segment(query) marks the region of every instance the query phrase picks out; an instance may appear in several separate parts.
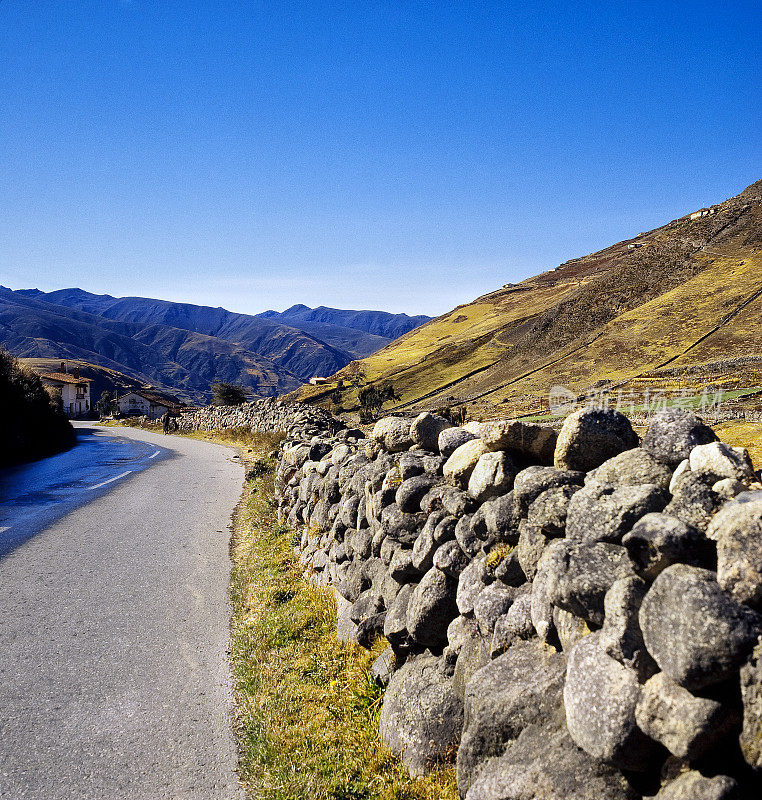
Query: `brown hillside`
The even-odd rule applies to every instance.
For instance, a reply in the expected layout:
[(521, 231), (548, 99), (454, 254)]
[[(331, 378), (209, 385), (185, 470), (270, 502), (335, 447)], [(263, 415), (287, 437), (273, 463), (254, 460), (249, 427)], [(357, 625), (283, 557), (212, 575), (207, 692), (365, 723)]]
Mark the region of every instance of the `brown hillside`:
[[(377, 353), (338, 372), (336, 378), (349, 378), (359, 367), (368, 382), (392, 382), (402, 399), (394, 408), (408, 411), (468, 403), (473, 417), (541, 410), (551, 386), (562, 384), (579, 395), (604, 381), (628, 390), (635, 386), (699, 386), (721, 379), (722, 384), (737, 388), (758, 386), (757, 358), (762, 362), (762, 180), (733, 198), (592, 254), (566, 262), (553, 270), (478, 298), (406, 334)], [(327, 387), (302, 387), (299, 398), (323, 403), (334, 384)], [(356, 406), (356, 388), (343, 391), (342, 403), (345, 408)]]

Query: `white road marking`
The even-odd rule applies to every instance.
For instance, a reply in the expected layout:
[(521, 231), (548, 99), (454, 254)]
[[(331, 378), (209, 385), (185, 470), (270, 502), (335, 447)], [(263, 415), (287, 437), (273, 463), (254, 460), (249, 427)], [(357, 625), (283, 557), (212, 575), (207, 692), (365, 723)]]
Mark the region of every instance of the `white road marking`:
[(151, 459), (157, 456), (160, 452), (161, 451), (157, 450), (150, 456), (149, 455), (149, 459)]
[(103, 482), (93, 486), (87, 488), (90, 490), (93, 490), (102, 487), (128, 475), (133, 471), (127, 471), (123, 473)]

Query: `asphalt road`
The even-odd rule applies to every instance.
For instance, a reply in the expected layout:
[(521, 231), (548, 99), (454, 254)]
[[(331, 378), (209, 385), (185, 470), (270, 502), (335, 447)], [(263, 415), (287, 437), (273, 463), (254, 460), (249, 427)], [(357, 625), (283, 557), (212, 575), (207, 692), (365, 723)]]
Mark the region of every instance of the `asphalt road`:
[(231, 724), (231, 692), (227, 656), (230, 612), (228, 602), (230, 516), (240, 493), (244, 473), (232, 450), (204, 442), (129, 429), (80, 428), (82, 443), (67, 454), (0, 474), (0, 797), (12, 799), (216, 800), (242, 797), (235, 775), (236, 753)]

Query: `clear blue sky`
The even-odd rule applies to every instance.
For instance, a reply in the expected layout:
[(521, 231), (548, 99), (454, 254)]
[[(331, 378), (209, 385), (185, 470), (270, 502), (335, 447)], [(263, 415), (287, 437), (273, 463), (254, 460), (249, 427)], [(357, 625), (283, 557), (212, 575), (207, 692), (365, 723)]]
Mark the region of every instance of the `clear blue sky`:
[(298, 303), (435, 313), (734, 194), (762, 176), (762, 4), (749, 2), (383, 2), (309, 3), (203, 0), (0, 0), (0, 283), (16, 288), (80, 286), (91, 291), (161, 297), (254, 312)]

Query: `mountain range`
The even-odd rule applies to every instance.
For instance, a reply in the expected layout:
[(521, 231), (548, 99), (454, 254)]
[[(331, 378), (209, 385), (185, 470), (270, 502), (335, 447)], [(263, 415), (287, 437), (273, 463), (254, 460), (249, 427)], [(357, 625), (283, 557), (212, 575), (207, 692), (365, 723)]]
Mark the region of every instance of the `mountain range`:
[(367, 356), (430, 318), (377, 311), (353, 311), (297, 305), (284, 312), (267, 311), (260, 315), (241, 314), (222, 309), (147, 298), (96, 295), (74, 287), (46, 293), (37, 289), (13, 290), (0, 286), (0, 344), (17, 357), (32, 359), (71, 359), (113, 369), (136, 380), (175, 392), (188, 402), (208, 401), (210, 382), (223, 381), (243, 385), (255, 396), (272, 396), (293, 390), (312, 377), (332, 374), (355, 359)]
[[(576, 397), (604, 388), (610, 393), (631, 393), (640, 398), (656, 392), (720, 386), (735, 394), (746, 391), (760, 395), (762, 377), (762, 181), (758, 181), (734, 197), (707, 208), (698, 209), (668, 223), (515, 284), (508, 284), (410, 331), (372, 355), (339, 371), (335, 379), (362, 376), (363, 383), (392, 383), (402, 401), (388, 409), (411, 412), (466, 403), (474, 416), (511, 416), (547, 411), (550, 388), (560, 385)], [(336, 386), (335, 382), (324, 387), (302, 387), (293, 397), (320, 404)], [(347, 409), (357, 408), (357, 381), (346, 382), (341, 404)]]

